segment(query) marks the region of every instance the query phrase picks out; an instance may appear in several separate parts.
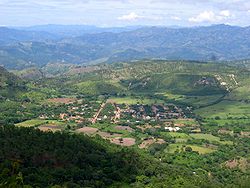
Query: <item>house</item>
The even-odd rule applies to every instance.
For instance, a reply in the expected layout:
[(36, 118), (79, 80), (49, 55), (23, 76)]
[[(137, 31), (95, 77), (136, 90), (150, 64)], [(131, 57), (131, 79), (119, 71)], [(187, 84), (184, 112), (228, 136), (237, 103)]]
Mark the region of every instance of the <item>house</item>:
[(165, 130), (168, 130), (170, 132), (176, 132), (182, 129), (178, 127), (165, 127)]

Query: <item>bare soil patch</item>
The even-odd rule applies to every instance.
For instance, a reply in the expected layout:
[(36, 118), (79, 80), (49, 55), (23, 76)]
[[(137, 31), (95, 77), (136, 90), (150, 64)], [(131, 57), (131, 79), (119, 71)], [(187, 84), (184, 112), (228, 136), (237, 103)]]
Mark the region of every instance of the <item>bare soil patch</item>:
[(71, 103), (76, 102), (76, 99), (74, 98), (51, 98), (53, 99), (48, 99), (48, 102), (55, 103), (60, 103), (67, 104)]
[(62, 130), (61, 127), (53, 125), (42, 125), (38, 127), (38, 129), (45, 132), (50, 131), (54, 132), (57, 131), (61, 131)]
[(129, 132), (133, 132), (134, 130), (134, 129), (128, 126), (115, 126), (114, 128), (117, 130), (125, 130)]
[(144, 149), (149, 147), (151, 145), (155, 143), (160, 144), (162, 144), (167, 143), (162, 139), (158, 139), (156, 140), (152, 138), (145, 140), (138, 146), (140, 149)]
[(149, 140), (145, 140), (138, 146), (140, 149), (144, 149), (147, 148), (154, 143), (155, 143), (155, 140), (153, 139), (147, 139)]
[(123, 146), (130, 146), (135, 145), (135, 139), (133, 138), (123, 138), (117, 137), (113, 139), (111, 139), (111, 143), (112, 143)]
[(87, 127), (82, 127), (84, 128), (77, 129), (76, 132), (80, 133), (89, 134), (93, 134), (97, 132), (99, 130), (97, 128)]
[(103, 132), (98, 132), (97, 134), (106, 139), (110, 138), (119, 137), (123, 135), (121, 134), (113, 133)]
[(135, 126), (138, 128), (142, 130), (143, 132), (147, 129), (149, 129), (153, 127), (150, 125), (145, 125), (143, 126)]

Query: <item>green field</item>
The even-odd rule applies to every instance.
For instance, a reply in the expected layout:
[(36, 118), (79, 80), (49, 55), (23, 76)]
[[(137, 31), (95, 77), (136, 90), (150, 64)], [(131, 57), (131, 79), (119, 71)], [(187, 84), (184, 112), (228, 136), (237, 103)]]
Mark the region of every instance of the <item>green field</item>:
[(185, 147), (191, 147), (193, 151), (196, 151), (200, 153), (198, 154), (206, 154), (211, 153), (215, 151), (216, 151), (216, 150), (209, 148), (204, 147), (195, 145), (191, 145), (175, 144), (170, 144), (165, 150), (165, 152), (169, 153), (173, 153), (179, 150), (179, 152), (183, 150), (184, 151), (185, 151)]
[(164, 101), (155, 99), (143, 98), (145, 97), (141, 98), (125, 97), (119, 98), (113, 97), (109, 99), (111, 101), (118, 104), (126, 104), (130, 105), (137, 104), (146, 104), (144, 105), (149, 104), (147, 105), (155, 104), (159, 104), (164, 103)]
[(248, 117), (250, 118), (250, 104), (243, 102), (235, 101), (231, 101), (225, 100), (217, 104), (203, 108), (195, 110), (195, 114), (196, 113), (201, 116), (204, 117), (214, 118), (218, 116), (219, 117), (223, 119), (225, 119), (229, 117), (235, 118)]
[(118, 83), (119, 82), (113, 81), (94, 81), (88, 80), (90, 81), (85, 81), (75, 84), (74, 86), (79, 90), (85, 94), (92, 95), (108, 94), (112, 94), (121, 92), (125, 91), (125, 88)]
[(211, 95), (207, 96), (186, 96), (180, 100), (179, 101), (189, 104), (196, 107), (208, 105), (213, 103), (222, 97), (224, 95)]
[(250, 123), (250, 118), (246, 119), (217, 119), (219, 120), (215, 119), (207, 119), (206, 118), (205, 123), (210, 124), (218, 124), (218, 126), (230, 126), (228, 127), (229, 129), (231, 125), (238, 125), (236, 124), (245, 125), (249, 125)]
[(190, 134), (191, 137), (195, 139), (202, 139), (207, 140), (211, 142), (217, 142), (221, 144), (228, 144), (230, 145), (234, 143), (231, 141), (221, 141), (219, 137), (214, 136), (210, 134), (202, 134), (196, 133), (198, 134)]
[(167, 134), (171, 136), (173, 138), (174, 138), (177, 143), (180, 143), (187, 142), (188, 139), (192, 139), (188, 134), (175, 132), (168, 132)]
[(47, 124), (61, 125), (64, 123), (60, 122), (59, 122), (55, 120), (45, 120), (35, 119), (31, 119), (33, 120), (29, 120), (16, 124), (15, 125), (19, 127), (36, 127), (40, 125)]
[(189, 126), (196, 126), (200, 124), (195, 120), (193, 119), (186, 120), (173, 119), (173, 123), (176, 124), (183, 124)]

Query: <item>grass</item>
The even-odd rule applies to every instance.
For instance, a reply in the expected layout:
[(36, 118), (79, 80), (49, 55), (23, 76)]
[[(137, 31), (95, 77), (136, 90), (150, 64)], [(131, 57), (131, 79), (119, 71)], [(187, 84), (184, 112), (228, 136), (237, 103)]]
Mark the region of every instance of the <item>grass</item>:
[(221, 119), (217, 120), (213, 119), (207, 119), (206, 118), (205, 123), (211, 124), (212, 123), (218, 124), (218, 126), (225, 126), (229, 125), (228, 126), (237, 124), (246, 125), (250, 125), (250, 118), (246, 119)]
[(188, 135), (189, 134), (174, 132), (170, 132), (166, 134), (170, 135), (173, 139), (174, 138), (177, 143), (181, 143), (189, 141), (187, 140), (192, 138)]
[(19, 127), (33, 127), (41, 125), (46, 123), (48, 121), (46, 120), (32, 119), (34, 120), (29, 120), (16, 124), (15, 125)]
[(168, 133), (171, 137), (176, 138), (187, 139), (191, 138), (188, 134), (175, 132), (170, 132)]
[(112, 133), (122, 134), (124, 138), (125, 137), (130, 137), (131, 134), (129, 134), (131, 133), (125, 130), (119, 130), (115, 129), (116, 124), (115, 126), (115, 124), (103, 123), (97, 123), (95, 124), (94, 124), (90, 127), (97, 128), (101, 131), (105, 132)]
[(214, 118), (218, 116), (219, 117), (222, 119), (226, 119), (229, 117), (235, 118), (248, 117), (246, 118), (250, 117), (250, 104), (244, 102), (234, 101), (225, 100), (217, 104), (203, 108), (195, 110), (194, 112), (203, 117), (205, 117)]
[(29, 120), (16, 124), (15, 125), (19, 127), (35, 127), (46, 124), (62, 125), (64, 123), (60, 122), (59, 122), (55, 120), (45, 120), (35, 119), (31, 119), (33, 120)]
[(178, 101), (182, 101), (181, 102), (189, 104), (196, 107), (208, 105), (213, 103), (222, 97), (224, 95), (211, 95), (207, 96), (186, 96), (180, 100)]
[(206, 134), (198, 133), (196, 134), (190, 134), (191, 137), (195, 139), (202, 139), (207, 140), (211, 142), (217, 142), (221, 144), (226, 144), (230, 145), (234, 143), (231, 141), (221, 141), (219, 137), (214, 136), (210, 134)]
[(184, 150), (185, 152), (185, 147), (191, 147), (193, 151), (197, 151), (200, 154), (206, 154), (211, 153), (217, 150), (209, 148), (208, 148), (200, 146), (195, 145), (191, 145), (177, 144), (170, 144), (165, 150), (165, 152), (169, 153), (173, 153), (177, 151), (177, 150), (181, 151)]
[(118, 104), (126, 104), (130, 105), (137, 104), (143, 104), (147, 105), (146, 104), (150, 105), (155, 104), (159, 104), (164, 103), (164, 101), (156, 99), (142, 98), (124, 97), (119, 98), (113, 97), (109, 99), (109, 100)]
[(174, 119), (173, 122), (175, 124), (183, 124), (187, 126), (196, 126), (200, 124), (196, 121), (195, 120), (195, 119), (184, 120)]
[(250, 100), (250, 94), (249, 96), (250, 88), (249, 86), (250, 80), (249, 78), (244, 78), (244, 79), (240, 81), (239, 87), (233, 90), (226, 98), (226, 99), (235, 100)]
[(120, 92), (125, 91), (125, 88), (121, 86), (118, 82), (114, 81), (86, 81), (75, 84), (76, 88), (82, 92), (86, 94), (92, 95), (107, 94), (119, 93)]
[(167, 97), (167, 99), (173, 100), (177, 100), (177, 101), (181, 100), (186, 96), (177, 94), (170, 93), (166, 92), (168, 93), (158, 93), (160, 94), (166, 97)]

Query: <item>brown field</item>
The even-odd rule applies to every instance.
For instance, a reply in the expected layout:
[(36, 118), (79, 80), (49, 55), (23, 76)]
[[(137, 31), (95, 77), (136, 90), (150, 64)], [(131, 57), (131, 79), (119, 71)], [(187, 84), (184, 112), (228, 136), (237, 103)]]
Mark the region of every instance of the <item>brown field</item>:
[(77, 129), (76, 132), (80, 133), (89, 134), (93, 134), (97, 132), (99, 130), (97, 128), (87, 127), (82, 127), (84, 128)]
[(157, 139), (156, 143), (161, 144), (167, 143), (162, 139)]
[(125, 130), (129, 132), (133, 132), (134, 130), (134, 129), (128, 126), (115, 126), (114, 128), (117, 130)]
[(144, 149), (147, 148), (151, 145), (155, 143), (155, 140), (153, 139), (147, 139), (149, 140), (145, 140), (138, 146), (140, 149)]
[(244, 158), (239, 158), (241, 159), (236, 159), (230, 160), (226, 162), (225, 161), (225, 166), (232, 169), (234, 168), (238, 168), (244, 172), (250, 168), (250, 161), (248, 159)]
[(76, 102), (76, 99), (74, 98), (52, 98), (47, 100), (49, 101), (47, 102), (56, 103), (60, 103), (67, 104), (71, 103)]
[(241, 131), (241, 133), (240, 133), (242, 137), (246, 137), (249, 138), (250, 136), (250, 132), (247, 132)]
[(145, 125), (143, 126), (135, 126), (138, 128), (142, 130), (143, 132), (147, 129), (149, 129), (153, 127), (150, 125)]
[(61, 128), (61, 127), (54, 125), (42, 125), (38, 127), (38, 129), (45, 132), (50, 131), (54, 132), (63, 130)]
[(233, 134), (233, 131), (228, 130), (224, 129), (222, 129), (218, 130), (218, 133), (221, 134)]
[(140, 149), (144, 149), (149, 147), (151, 145), (155, 143), (160, 144), (162, 144), (167, 143), (162, 139), (158, 139), (156, 140), (152, 138), (149, 138), (151, 139), (145, 140), (138, 146)]
[(122, 141), (120, 141), (120, 137), (115, 137), (117, 138), (111, 139), (111, 143), (112, 143), (123, 146), (130, 146), (135, 145), (135, 139), (133, 138), (122, 138)]
[(102, 132), (98, 132), (97, 134), (101, 136), (101, 137), (106, 139), (109, 138), (119, 137), (123, 135), (121, 134), (114, 133)]

